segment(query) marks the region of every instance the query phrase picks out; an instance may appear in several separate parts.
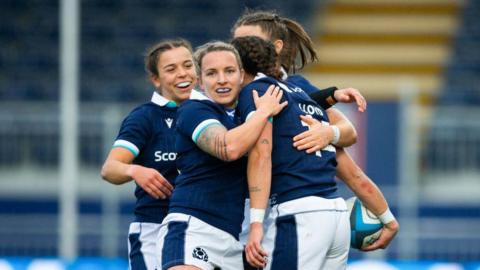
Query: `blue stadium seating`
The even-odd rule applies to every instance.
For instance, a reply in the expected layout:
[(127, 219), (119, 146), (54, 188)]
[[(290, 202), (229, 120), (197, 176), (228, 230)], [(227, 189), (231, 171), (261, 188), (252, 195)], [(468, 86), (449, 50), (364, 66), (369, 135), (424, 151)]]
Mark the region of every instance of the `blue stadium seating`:
[[(270, 8), (274, 7), (285, 15), (292, 16), (305, 23), (315, 1), (304, 0), (290, 1), (223, 1), (219, 0), (205, 1), (179, 0), (175, 1), (133, 0), (106, 0), (102, 1), (86, 0), (81, 2), (81, 53), (81, 77), (80, 94), (82, 101), (90, 101), (141, 102), (144, 95), (136, 94), (148, 85), (137, 78), (144, 78), (143, 55), (145, 48), (163, 38), (180, 37), (187, 38), (195, 46), (212, 39), (227, 39), (231, 25), (245, 7), (259, 7)], [(12, 0), (0, 1), (0, 75), (6, 72), (17, 73), (16, 77), (9, 77), (0, 84), (0, 99), (7, 101), (31, 100), (36, 101), (58, 101), (59, 60), (59, 1), (49, 0), (42, 1)], [(122, 75), (114, 77), (105, 76), (99, 79), (94, 75), (108, 73), (113, 70)], [(108, 84), (129, 86), (127, 87), (108, 87)], [(100, 87), (107, 87), (108, 95), (104, 94)], [(39, 75), (32, 80), (31, 74)], [(41, 82), (36, 81), (41, 76)]]
[(456, 36), (455, 41), (454, 49), (451, 61), (448, 66), (446, 72), (446, 82), (442, 90), (442, 95), (438, 98), (441, 105), (453, 105), (476, 106), (480, 106), (480, 86), (479, 82), (480, 74), (480, 1), (467, 1), (463, 10), (462, 22)]

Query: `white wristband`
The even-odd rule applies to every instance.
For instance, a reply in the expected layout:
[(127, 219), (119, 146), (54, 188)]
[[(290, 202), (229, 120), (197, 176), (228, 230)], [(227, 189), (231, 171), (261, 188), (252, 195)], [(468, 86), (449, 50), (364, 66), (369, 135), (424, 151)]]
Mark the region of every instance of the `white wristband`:
[(335, 125), (331, 125), (331, 127), (333, 131), (334, 136), (331, 142), (331, 144), (335, 145), (336, 144), (337, 144), (340, 139), (340, 135), (341, 136), (339, 128)]
[(378, 217), (380, 221), (384, 224), (386, 224), (390, 223), (390, 222), (395, 220), (395, 218), (393, 214), (392, 213), (388, 207), (387, 210), (382, 214)]
[(256, 222), (263, 223), (264, 218), (265, 214), (265, 209), (262, 209), (250, 208), (250, 224)]

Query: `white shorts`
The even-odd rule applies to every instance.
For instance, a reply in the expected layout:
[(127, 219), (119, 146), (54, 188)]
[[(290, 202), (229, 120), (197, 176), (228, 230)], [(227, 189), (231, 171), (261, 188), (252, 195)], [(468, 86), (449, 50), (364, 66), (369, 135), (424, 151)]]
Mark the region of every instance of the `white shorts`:
[(128, 241), (129, 267), (130, 270), (156, 270), (155, 246), (156, 247), (157, 236), (161, 225), (156, 223), (148, 223), (132, 222), (129, 227)]
[(350, 243), (350, 226), (346, 203), (342, 198), (328, 199), (312, 196), (290, 201), (273, 206), (268, 218), (269, 225), (265, 234), (262, 244), (268, 254), (269, 259), (265, 270), (323, 269), (327, 270), (346, 269), (348, 255)]
[(162, 224), (158, 236), (158, 242), (156, 250), (157, 258), (157, 264), (162, 267), (157, 270), (165, 270), (171, 267), (179, 265), (192, 265), (204, 270), (212, 270), (217, 267), (223, 270), (234, 270), (243, 269), (243, 260), (242, 255), (243, 249), (243, 245), (228, 233), (208, 224), (193, 216), (179, 213), (173, 213), (167, 215)]

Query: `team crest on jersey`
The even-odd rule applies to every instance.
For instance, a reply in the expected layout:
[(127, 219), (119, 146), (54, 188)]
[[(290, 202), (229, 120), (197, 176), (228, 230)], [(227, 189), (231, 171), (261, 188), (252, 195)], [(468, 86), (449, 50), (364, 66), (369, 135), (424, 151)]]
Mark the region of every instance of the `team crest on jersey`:
[(171, 118), (167, 118), (165, 119), (164, 119), (169, 128), (171, 128), (173, 121), (173, 119)]
[(208, 256), (204, 249), (200, 248), (201, 247), (196, 247), (193, 251), (192, 255), (194, 258), (199, 259), (203, 261), (208, 262)]

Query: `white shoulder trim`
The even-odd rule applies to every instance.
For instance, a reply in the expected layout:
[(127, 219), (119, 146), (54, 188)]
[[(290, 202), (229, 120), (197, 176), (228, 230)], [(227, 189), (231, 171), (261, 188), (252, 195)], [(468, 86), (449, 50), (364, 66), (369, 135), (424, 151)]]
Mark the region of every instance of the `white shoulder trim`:
[[(284, 90), (288, 92), (292, 92), (292, 90), (286, 85), (278, 80), (275, 80), (277, 85)], [(260, 72), (255, 76), (254, 81), (259, 79), (267, 77), (266, 75)]]
[(192, 136), (192, 140), (196, 143), (198, 138), (201, 134), (207, 127), (215, 124), (216, 125), (223, 125), (216, 119), (208, 119), (206, 120), (205, 120), (198, 125), (197, 126), (194, 130)]
[(128, 150), (133, 153), (136, 158), (140, 152), (137, 146), (130, 142), (125, 140), (116, 140), (113, 145), (113, 148), (118, 147), (124, 148)]
[(256, 111), (254, 110), (255, 111), (251, 111), (247, 116), (245, 120), (245, 122), (249, 120), (253, 115)]
[(210, 98), (206, 96), (203, 92), (198, 91), (194, 89), (194, 91), (193, 89), (190, 95), (190, 99), (193, 100), (211, 100)]
[(193, 89), (190, 95), (190, 99), (195, 99), (199, 100), (208, 99), (204, 93), (195, 89)]

